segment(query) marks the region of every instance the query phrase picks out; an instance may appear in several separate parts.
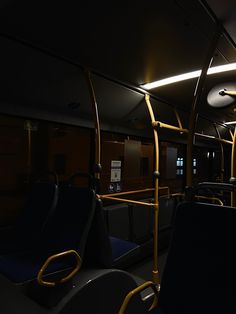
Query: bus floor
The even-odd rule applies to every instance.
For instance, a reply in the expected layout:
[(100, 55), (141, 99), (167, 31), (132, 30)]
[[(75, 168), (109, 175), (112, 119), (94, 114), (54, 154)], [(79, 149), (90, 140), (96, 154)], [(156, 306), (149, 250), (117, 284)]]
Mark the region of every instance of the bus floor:
[[(150, 256), (145, 259), (132, 266), (125, 270), (128, 272), (133, 276), (138, 285), (140, 285), (146, 281), (152, 280), (153, 259), (153, 258), (154, 257)], [(163, 277), (162, 276), (166, 261), (167, 257), (168, 249), (167, 249), (160, 251), (158, 258), (158, 268), (160, 276), (161, 279)], [(142, 294), (142, 298), (146, 299), (147, 301), (150, 297), (152, 300), (153, 292), (151, 289), (146, 289)]]
[[(151, 255), (150, 257), (149, 257), (134, 265), (125, 270), (127, 271), (138, 278), (139, 278), (146, 281), (151, 280), (152, 280), (153, 259), (153, 258)], [(168, 250), (167, 249), (159, 253), (158, 260), (158, 268), (160, 276), (161, 279), (166, 261), (167, 255)]]

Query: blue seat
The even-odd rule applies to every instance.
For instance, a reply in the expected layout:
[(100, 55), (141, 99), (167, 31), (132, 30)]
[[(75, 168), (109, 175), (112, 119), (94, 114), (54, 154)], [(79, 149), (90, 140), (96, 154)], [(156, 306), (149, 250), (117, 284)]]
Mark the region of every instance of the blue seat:
[(136, 261), (140, 253), (140, 246), (137, 244), (132, 242), (109, 236), (107, 228), (104, 217), (102, 202), (99, 198), (96, 203), (96, 207), (95, 214), (93, 220), (92, 226), (91, 226), (87, 243), (85, 254), (85, 263), (91, 266), (105, 267), (107, 268), (111, 267), (124, 268), (129, 265)]
[(205, 314), (214, 313), (221, 314), (223, 313), (228, 314), (235, 313), (236, 277), (236, 258), (235, 254), (236, 232), (236, 208), (193, 202), (184, 202), (179, 205), (177, 209), (173, 234), (165, 268), (162, 277), (158, 303), (158, 307), (150, 312), (144, 305), (139, 295), (134, 297), (127, 308), (126, 314), (132, 314), (136, 313), (143, 314), (149, 313), (162, 314)]
[[(51, 255), (72, 249), (77, 250), (82, 258), (84, 251), (87, 237), (95, 210), (95, 190), (88, 188), (79, 188), (70, 184), (60, 187), (59, 197), (56, 208), (48, 220), (41, 237), (34, 249), (26, 254), (9, 255), (1, 256), (0, 259), (0, 273), (14, 282), (19, 283), (34, 279), (37, 275), (40, 268), (46, 259)], [(70, 257), (51, 264), (47, 272), (50, 273), (72, 266), (73, 260)]]
[(135, 260), (135, 258), (140, 251), (140, 246), (137, 244), (133, 242), (128, 241), (113, 237), (109, 237), (111, 245), (112, 251), (112, 261), (113, 267), (118, 267), (126, 260), (128, 265), (130, 259), (130, 264), (133, 256)]
[(41, 236), (42, 233), (48, 218), (53, 212), (56, 206), (58, 197), (58, 187), (56, 183), (48, 182), (41, 182), (39, 181), (32, 184), (23, 212), (13, 227), (1, 230), (0, 254), (13, 253), (32, 249), (36, 244)]
[(235, 302), (236, 288), (235, 284), (236, 276), (236, 257), (234, 252), (234, 248), (236, 241), (236, 209), (231, 207), (191, 202), (186, 202), (178, 205), (173, 236), (169, 253), (163, 275), (161, 285), (159, 305), (163, 313), (231, 313), (235, 312)]

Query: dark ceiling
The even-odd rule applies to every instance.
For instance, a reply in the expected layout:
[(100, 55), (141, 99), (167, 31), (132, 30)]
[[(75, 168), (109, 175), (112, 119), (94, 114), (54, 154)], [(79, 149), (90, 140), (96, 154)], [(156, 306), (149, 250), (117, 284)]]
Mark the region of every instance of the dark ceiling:
[[(227, 0), (221, 1), (207, 0), (210, 10), (206, 11), (205, 2), (194, 0), (183, 0), (147, 1), (138, 6), (135, 1), (117, 2), (46, 1), (5, 0), (0, 3), (0, 42), (1, 46), (0, 73), (1, 92), (0, 97), (2, 112), (32, 115), (45, 119), (55, 118), (67, 122), (83, 124), (85, 120), (91, 121), (91, 111), (88, 90), (83, 73), (83, 68), (91, 69), (101, 120), (106, 128), (116, 125), (119, 129), (133, 127), (137, 130), (150, 130), (147, 126), (148, 117), (143, 94), (134, 90), (144, 83), (202, 68), (211, 42), (217, 29), (214, 21), (209, 13), (216, 14), (233, 40), (236, 41), (236, 2)], [(157, 88), (151, 91), (152, 98), (158, 118), (168, 123), (176, 123), (171, 107), (179, 109), (184, 126), (188, 127), (188, 113), (190, 112), (196, 83), (196, 79)], [(209, 89), (222, 82), (234, 82), (235, 70), (227, 74), (208, 77), (198, 110), (201, 117), (222, 122), (235, 119), (232, 108), (217, 111), (208, 106), (206, 100)], [(222, 34), (214, 55), (213, 66), (236, 61), (236, 51), (230, 40)]]

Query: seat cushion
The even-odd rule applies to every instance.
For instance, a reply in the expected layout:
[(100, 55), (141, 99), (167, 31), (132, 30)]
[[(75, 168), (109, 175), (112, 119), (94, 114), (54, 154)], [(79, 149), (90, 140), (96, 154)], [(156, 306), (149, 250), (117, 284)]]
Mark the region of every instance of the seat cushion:
[(116, 262), (121, 259), (125, 257), (137, 255), (136, 254), (138, 251), (139, 253), (140, 247), (138, 244), (120, 239), (114, 237), (110, 237), (111, 244), (112, 248), (112, 256), (113, 262)]

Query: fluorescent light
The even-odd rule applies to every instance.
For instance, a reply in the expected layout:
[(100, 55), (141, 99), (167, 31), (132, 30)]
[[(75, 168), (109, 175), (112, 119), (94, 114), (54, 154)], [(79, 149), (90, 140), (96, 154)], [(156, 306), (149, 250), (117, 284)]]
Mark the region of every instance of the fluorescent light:
[(201, 70), (197, 70), (199, 71), (195, 71), (179, 75), (175, 76), (160, 80), (150, 83), (149, 83), (142, 85), (142, 88), (147, 89), (147, 90), (162, 86), (174, 83), (180, 81), (186, 80), (200, 76), (201, 72)]
[(226, 122), (223, 124), (228, 125), (232, 125), (236, 124), (236, 121), (229, 121), (231, 122)]
[(225, 72), (229, 71), (236, 70), (236, 63), (231, 63), (229, 64), (223, 65), (209, 68), (207, 72), (208, 76), (209, 75), (217, 73)]
[[(187, 80), (193, 78), (199, 77), (201, 74), (202, 70), (198, 70), (196, 71), (190, 72), (183, 74), (167, 78), (149, 83), (141, 85), (141, 87), (147, 90), (166, 85), (181, 81)], [(208, 75), (229, 71), (236, 70), (236, 63), (232, 63), (224, 65), (209, 68), (207, 72)]]

